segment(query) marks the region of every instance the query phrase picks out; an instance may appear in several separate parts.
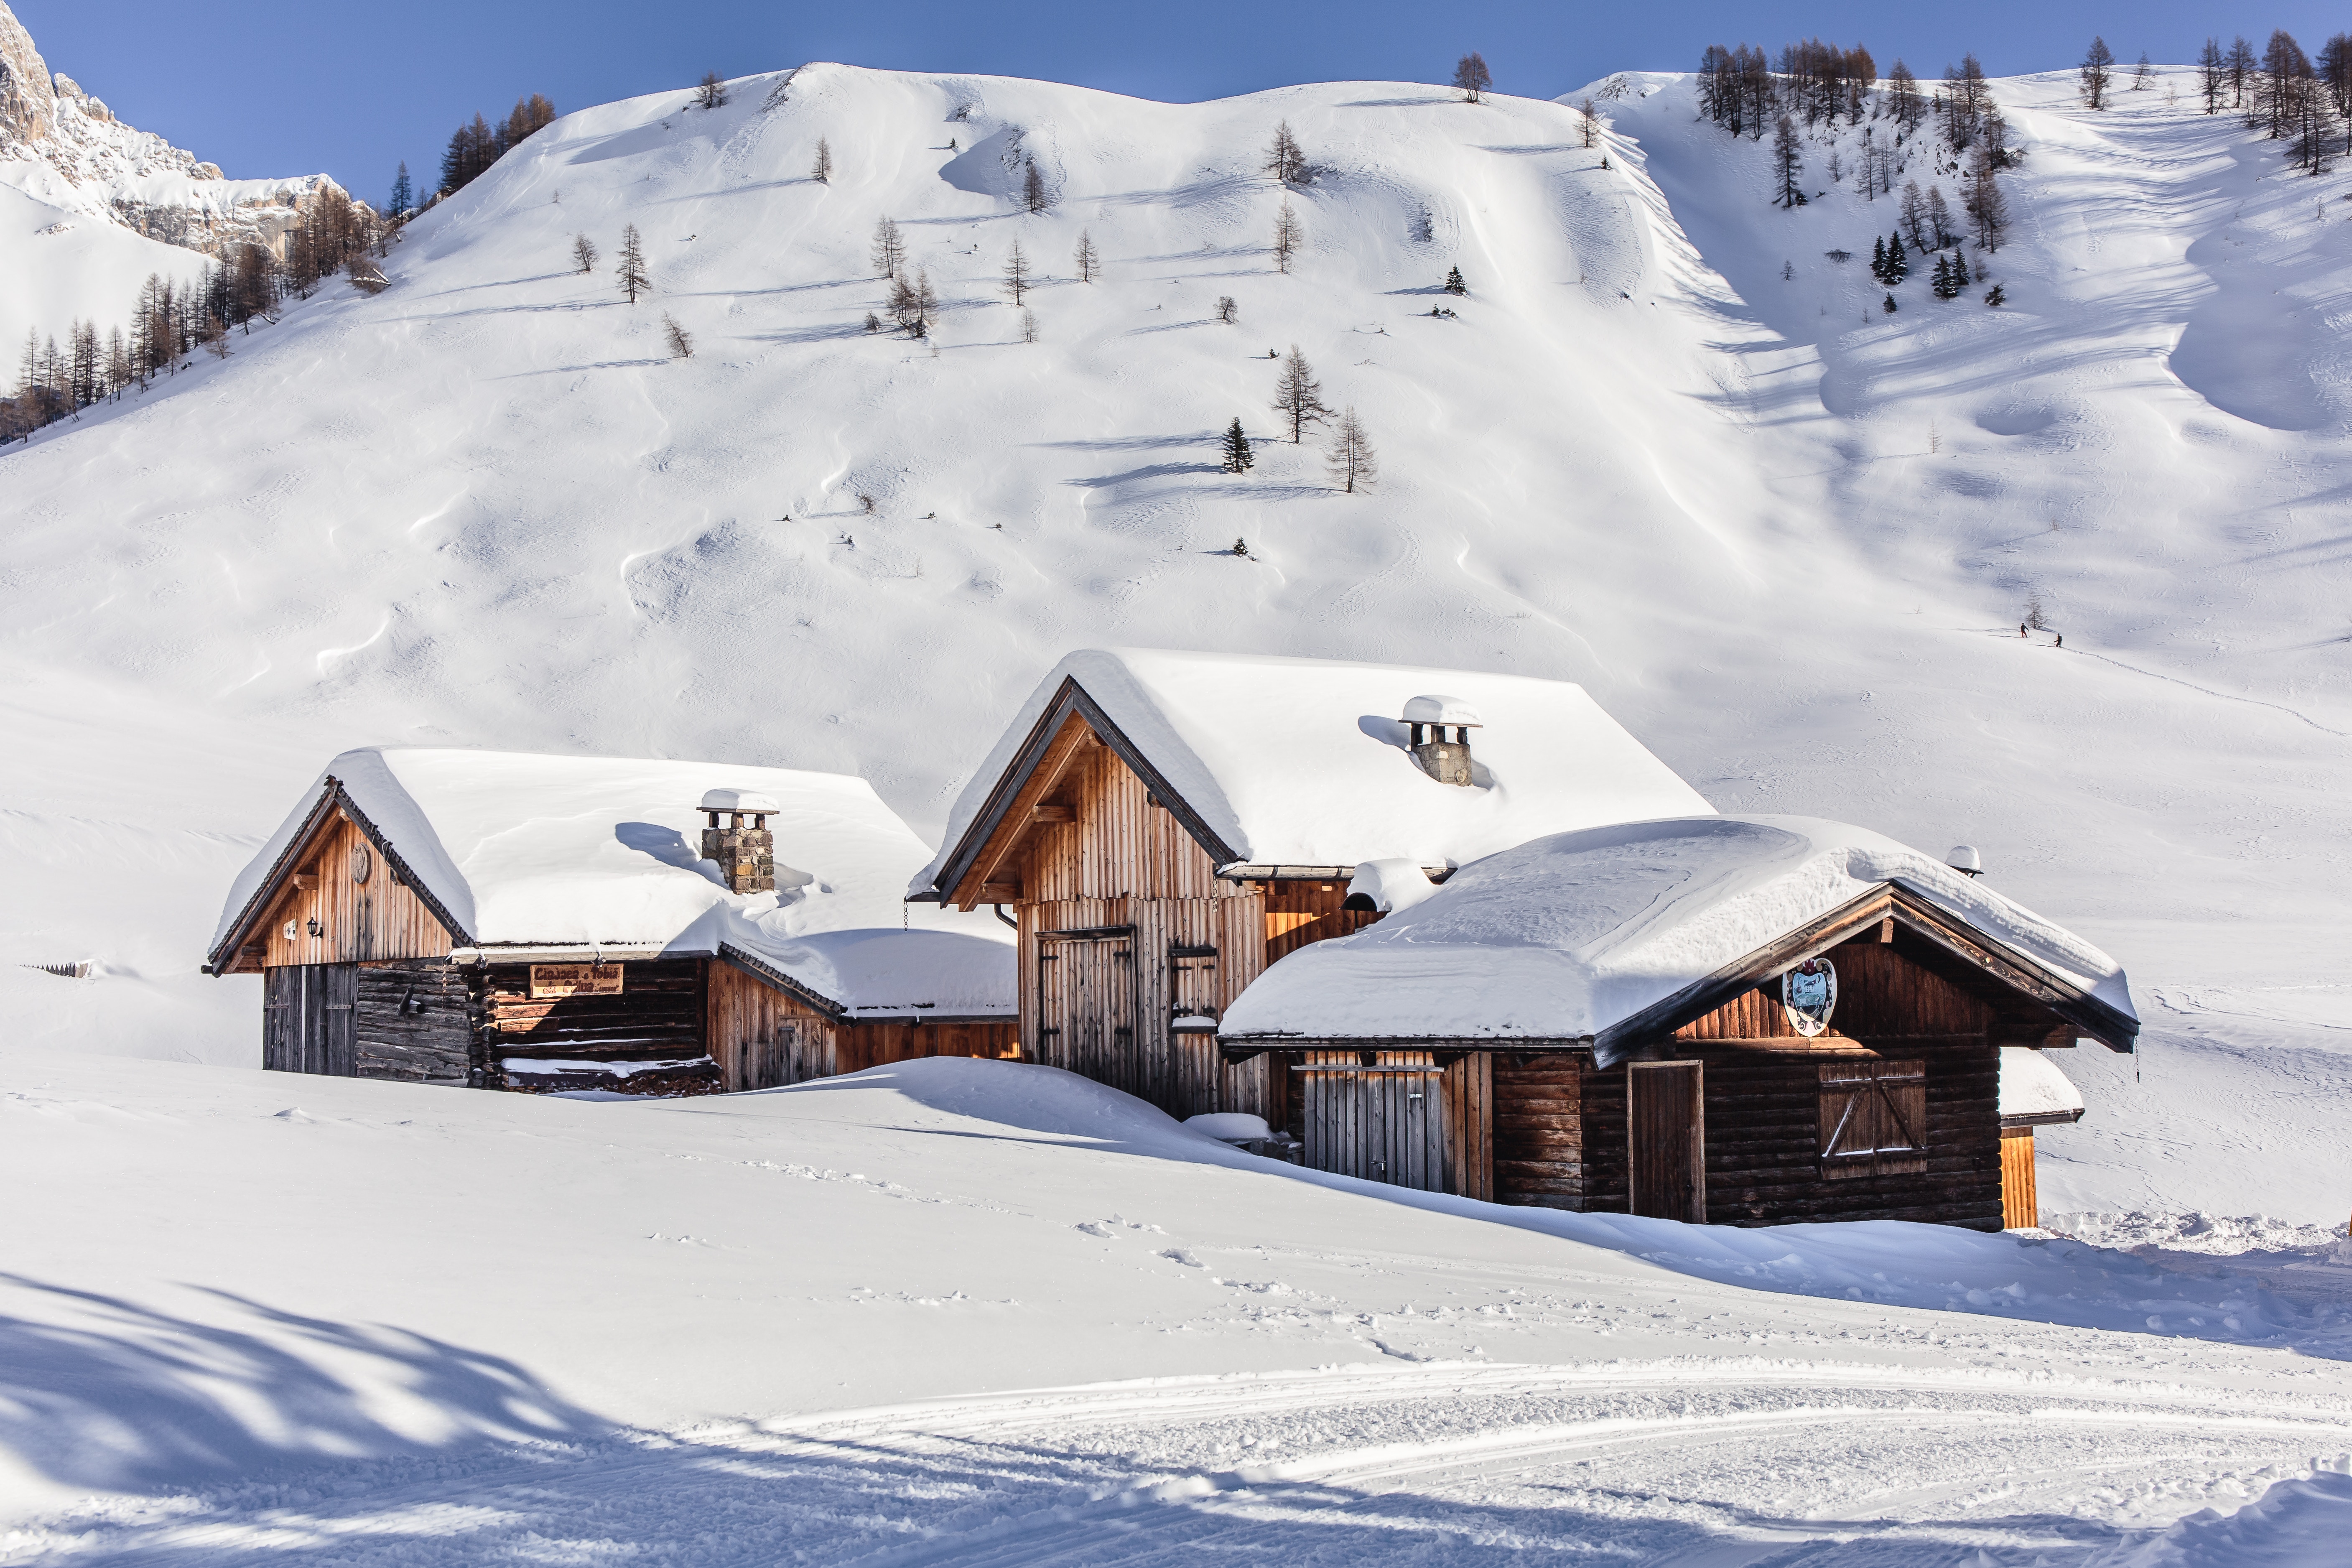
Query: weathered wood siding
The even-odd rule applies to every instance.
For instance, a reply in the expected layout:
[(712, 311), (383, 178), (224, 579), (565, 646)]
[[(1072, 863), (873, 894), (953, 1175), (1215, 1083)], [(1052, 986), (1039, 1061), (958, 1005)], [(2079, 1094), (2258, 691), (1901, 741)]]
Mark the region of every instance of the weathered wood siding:
[(1298, 1080), (1307, 1164), (1313, 1168), (1401, 1186), (1486, 1199), (1493, 1195), (1491, 1058), (1475, 1053), (1443, 1066), (1427, 1051), (1302, 1052), (1287, 1069)]
[(2036, 1189), (2034, 1129), (2028, 1127), (2002, 1128), (2000, 1147), (2000, 1190), (2003, 1228), (2032, 1228), (2039, 1226), (2038, 1195)]
[(923, 1022), (840, 1022), (729, 963), (714, 960), (709, 973), (707, 1039), (729, 1092), (780, 1086), (913, 1059), (942, 1056), (1013, 1059), (1020, 1054), (1017, 1020)]
[[(314, 838), (261, 921), (259, 965), (271, 967), (446, 956), (453, 950), (450, 935), (410, 889), (401, 884), (354, 823), (340, 816)], [(234, 968), (250, 969), (254, 960), (239, 954)], [(297, 934), (289, 938), (284, 933), (290, 921)], [(313, 921), (321, 928), (315, 936), (309, 929)], [(354, 874), (363, 866), (367, 874), (363, 880)]]
[(475, 1002), (465, 973), (444, 960), (423, 959), (356, 965), (354, 1076), (463, 1086), (472, 1080)]
[[(1177, 1116), (1225, 1110), (1260, 1114), (1278, 1128), (1286, 1120), (1286, 1083), (1264, 1058), (1233, 1068), (1221, 1064), (1212, 1031), (1171, 1028), (1178, 1011), (1215, 1018), (1269, 963), (1270, 906), (1258, 887), (1218, 880), (1210, 859), (1171, 813), (1152, 803), (1142, 781), (1082, 728), (1061, 739), (1018, 804), (1027, 824), (1018, 850), (993, 877), (1016, 877), (1019, 885), (1021, 1049), (1025, 1059), (1065, 1068), (1139, 1095)], [(1051, 933), (1121, 931), (1087, 940)], [(1328, 895), (1333, 914), (1343, 893)]]
[(1497, 1056), (1492, 1059), (1492, 1119), (1494, 1147), (1494, 1199), (1504, 1204), (1576, 1210), (1583, 1206), (1585, 1195), (1581, 1089), (1592, 1058), (1588, 1051), (1549, 1056)]

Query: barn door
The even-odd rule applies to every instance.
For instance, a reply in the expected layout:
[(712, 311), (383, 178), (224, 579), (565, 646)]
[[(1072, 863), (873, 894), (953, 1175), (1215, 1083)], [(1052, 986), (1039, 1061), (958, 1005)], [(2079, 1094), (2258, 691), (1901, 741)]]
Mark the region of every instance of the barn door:
[(1700, 1062), (1629, 1063), (1627, 1088), (1629, 1146), (1630, 1213), (1696, 1223), (1706, 1223), (1702, 1066)]
[(358, 973), (357, 964), (320, 964), (272, 967), (265, 973), (264, 1069), (334, 1076), (356, 1076), (355, 1027)]
[(1307, 1163), (1311, 1168), (1427, 1191), (1447, 1191), (1448, 1123), (1442, 1088), (1443, 1071), (1426, 1052), (1309, 1052), (1294, 1070), (1301, 1085)]
[(1039, 1051), (1045, 1061), (1129, 1093), (1151, 1099), (1150, 1077), (1139, 1058), (1136, 1028), (1136, 980), (1131, 928), (1110, 928), (1098, 931), (1040, 933)]
[(751, 1041), (743, 1047), (743, 1089), (761, 1089), (783, 1086), (795, 1081), (794, 1058), (799, 1047), (799, 1025), (795, 1020), (777, 1019), (766, 1038)]

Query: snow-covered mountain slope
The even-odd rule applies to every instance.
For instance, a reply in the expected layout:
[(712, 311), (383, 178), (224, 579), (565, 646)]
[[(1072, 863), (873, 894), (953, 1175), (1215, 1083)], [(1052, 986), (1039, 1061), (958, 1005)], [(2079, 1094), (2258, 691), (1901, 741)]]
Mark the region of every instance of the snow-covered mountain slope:
[(219, 167), (119, 121), (108, 105), (65, 75), (51, 73), (26, 29), (0, 0), (0, 341), (12, 357), (29, 329), (61, 337), (74, 321), (89, 319), (104, 331), (127, 323), (140, 285), (151, 272), (179, 280), (201, 272), (202, 256), (246, 239), (273, 244), (294, 221), (299, 201), (340, 191), (324, 174), (276, 179), (226, 179)]
[[(1070, 647), (1117, 641), (1481, 667), (1575, 679), (1720, 807), (1854, 820), (1928, 849), (1978, 842), (1998, 886), (2119, 957), (2153, 1022), (2140, 1063), (2076, 1052), (2093, 1112), (2052, 1134), (2053, 1205), (2341, 1215), (2343, 1178), (2326, 1110), (2352, 1082), (2337, 955), (2347, 847), (2343, 496), (2352, 462), (2321, 321), (2347, 308), (2339, 224), (2299, 231), (2343, 179), (2295, 179), (2236, 122), (2143, 92), (2095, 120), (2040, 78), (1995, 84), (2027, 163), (2009, 179), (2014, 238), (1990, 260), (2012, 303), (1932, 302), (1917, 275), (1898, 314), (1862, 320), (1852, 251), (1893, 216), (1834, 186), (1794, 214), (1766, 204), (1768, 148), (1697, 121), (1686, 79), (1613, 79), (1592, 149), (1572, 107), (1391, 84), (1329, 84), (1180, 107), (1022, 80), (899, 75), (820, 65), (743, 82), (716, 112), (669, 93), (568, 115), (407, 231), (376, 299), (331, 290), (154, 393), (0, 456), (11, 539), (0, 598), (8, 632), (9, 951), (26, 960), (99, 959), (94, 981), (0, 980), (19, 1033), (226, 1061), (253, 1058), (252, 990), (191, 975), (219, 886), (326, 755), (349, 743), (408, 742), (708, 756), (861, 773), (928, 829), (1031, 683)], [(1384, 468), (1370, 494), (1338, 494), (1317, 449), (1274, 439), (1272, 352), (1296, 343), (1370, 427)], [(863, 329), (884, 302), (866, 247), (887, 215), (943, 300), (928, 342)], [(2256, 344), (2303, 356), (2310, 386), (2293, 419), (2250, 374)], [(1291, 123), (1318, 173), (1287, 195), (1259, 171), (1276, 121)], [(641, 230), (656, 291), (632, 309), (609, 266), (625, 224)], [(1042, 271), (1032, 344), (1000, 283), (1015, 239)], [(1213, 435), (1238, 414), (1260, 442), (1253, 473), (1217, 472)], [(1017, 211), (1016, 136), (1055, 197), (1045, 215)], [(1267, 253), (1286, 198), (1308, 235), (1288, 276)], [(1105, 257), (1096, 282), (1071, 277), (1082, 231)], [(693, 359), (667, 357), (663, 312), (695, 336)], [(2067, 646), (2015, 632), (2034, 600)], [(605, 253), (593, 276), (571, 269), (575, 233)], [(830, 184), (807, 176), (821, 136), (835, 153)]]
[(1909, 1563), (2330, 1563), (2326, 1520), (2352, 1405), (2344, 1263), (2323, 1242), (2282, 1269), (2232, 1258), (2136, 1257), (2074, 1243), (1886, 1224), (1745, 1231), (1495, 1206), (1313, 1174), (1234, 1152), (1120, 1094), (1045, 1068), (944, 1058), (728, 1100), (587, 1102), (89, 1058), (53, 1048), (0, 1047), (0, 1181), (57, 1198), (12, 1212), (0, 1319), (0, 1556), (13, 1563), (167, 1562), (187, 1568), (271, 1559), (421, 1565), (627, 1562), (1100, 1564), (1227, 1560), (1471, 1566), (1538, 1561)]

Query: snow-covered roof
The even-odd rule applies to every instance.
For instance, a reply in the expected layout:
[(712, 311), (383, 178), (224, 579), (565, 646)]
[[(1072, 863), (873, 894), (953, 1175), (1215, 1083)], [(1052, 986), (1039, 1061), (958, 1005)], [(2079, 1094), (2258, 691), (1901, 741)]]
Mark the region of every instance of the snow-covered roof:
[(2080, 1118), (2086, 1107), (2081, 1091), (2056, 1063), (2040, 1050), (2019, 1047), (2003, 1047), (2000, 1053), (1998, 1100), (2000, 1113), (2004, 1121), (2016, 1124), (2070, 1122)]
[[(1187, 806), (1222, 864), (1350, 867), (1372, 858), (1402, 858), (1431, 868), (1462, 864), (1544, 834), (1636, 818), (1706, 814), (1713, 808), (1573, 683), (1485, 672), (1234, 654), (1141, 649), (1086, 649), (1069, 654), (1038, 684), (955, 804), (940, 855), (913, 884), (919, 896), (956, 877), (992, 826), (984, 818), (1007, 773), (1038, 755), (1053, 737), (1038, 730), (1073, 684), (1122, 738), (1149, 777)], [(1427, 695), (1475, 711), (1482, 727), (1473, 731), (1474, 785), (1444, 784), (1427, 775), (1406, 748), (1405, 705)]]
[(2129, 1031), (2134, 1015), (2123, 969), (2098, 949), (1931, 857), (1866, 829), (1810, 817), (1721, 816), (1632, 823), (1548, 836), (1463, 868), (1429, 898), (1351, 936), (1312, 944), (1276, 962), (1236, 999), (1221, 1024), (1222, 1038), (1592, 1039), (1680, 993), (1727, 973), (1775, 942), (1885, 887), (1900, 888), (2064, 990), (2086, 997), (2105, 1037)]
[[(998, 1015), (1015, 1008), (1012, 934), (991, 916), (903, 905), (899, 890), (929, 850), (859, 777), (716, 763), (562, 756), (446, 749), (363, 748), (337, 755), (233, 885), (214, 942), (215, 955), (334, 783), (459, 929), (451, 933), (462, 945), (648, 945), (678, 956), (735, 949), (853, 1014)], [(777, 890), (774, 894), (732, 895), (699, 852), (700, 802), (715, 788), (771, 799)]]

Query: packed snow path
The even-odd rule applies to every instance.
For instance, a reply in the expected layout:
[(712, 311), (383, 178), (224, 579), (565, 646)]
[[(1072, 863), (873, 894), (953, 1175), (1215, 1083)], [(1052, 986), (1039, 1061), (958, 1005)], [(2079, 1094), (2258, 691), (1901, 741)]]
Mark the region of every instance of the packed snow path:
[(2200, 1509), (2234, 1510), (2286, 1480), (2236, 1531), (2289, 1540), (2345, 1479), (2311, 1467), (2352, 1449), (2346, 1268), (2322, 1247), (2263, 1279), (2216, 1258), (2185, 1268), (2074, 1244), (1885, 1225), (1748, 1232), (1503, 1209), (1303, 1175), (1234, 1153), (1117, 1094), (1048, 1069), (941, 1059), (745, 1098), (676, 1102), (550, 1100), (0, 1050), (0, 1180), (56, 1196), (13, 1217), (0, 1333), (0, 1562), (1147, 1563), (1224, 1552), (1301, 1562), (1992, 1563), (2188, 1562)]

